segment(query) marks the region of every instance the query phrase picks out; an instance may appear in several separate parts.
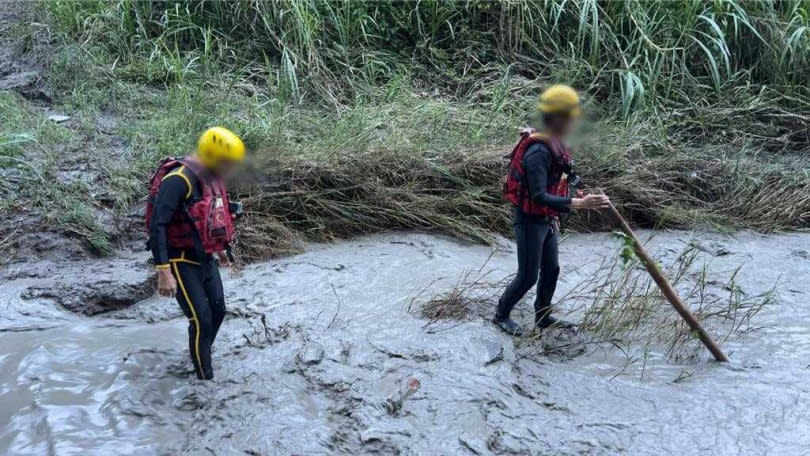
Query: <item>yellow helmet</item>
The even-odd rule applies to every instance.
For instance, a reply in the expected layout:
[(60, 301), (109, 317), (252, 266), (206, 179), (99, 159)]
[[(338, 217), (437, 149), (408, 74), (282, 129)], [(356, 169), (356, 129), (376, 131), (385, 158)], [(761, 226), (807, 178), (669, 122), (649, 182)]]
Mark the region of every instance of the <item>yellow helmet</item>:
[(567, 85), (558, 84), (550, 87), (541, 94), (537, 105), (537, 109), (542, 112), (548, 114), (567, 114), (573, 117), (578, 117), (581, 113), (579, 96), (575, 90)]
[(220, 162), (225, 161), (241, 162), (244, 158), (245, 152), (245, 147), (241, 139), (231, 131), (222, 127), (212, 127), (205, 131), (200, 137), (198, 143), (197, 155), (201, 163), (206, 167), (211, 168), (217, 166)]

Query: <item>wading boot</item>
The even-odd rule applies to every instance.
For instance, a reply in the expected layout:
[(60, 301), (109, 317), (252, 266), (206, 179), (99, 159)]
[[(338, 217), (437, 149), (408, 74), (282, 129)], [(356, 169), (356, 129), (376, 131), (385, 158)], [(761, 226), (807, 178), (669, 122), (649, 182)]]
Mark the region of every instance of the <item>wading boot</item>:
[(500, 329), (509, 334), (516, 337), (521, 337), (523, 333), (522, 329), (518, 323), (508, 317), (501, 317), (497, 314), (493, 319), (493, 321)]
[(566, 329), (570, 329), (576, 326), (572, 323), (556, 318), (551, 315), (551, 309), (545, 309), (547, 310), (538, 311), (536, 314), (535, 325), (538, 329), (544, 329), (552, 327), (557, 328)]

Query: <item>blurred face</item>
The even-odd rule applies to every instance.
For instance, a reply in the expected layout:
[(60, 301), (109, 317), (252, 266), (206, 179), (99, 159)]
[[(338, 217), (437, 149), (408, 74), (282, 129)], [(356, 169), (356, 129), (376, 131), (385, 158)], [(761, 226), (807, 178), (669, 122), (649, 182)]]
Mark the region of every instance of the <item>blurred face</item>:
[(544, 115), (544, 120), (545, 126), (548, 131), (556, 136), (565, 137), (572, 133), (575, 130), (578, 123), (578, 119), (569, 115), (559, 114)]
[(211, 171), (215, 174), (224, 178), (232, 174), (237, 167), (238, 163), (230, 160), (221, 160)]

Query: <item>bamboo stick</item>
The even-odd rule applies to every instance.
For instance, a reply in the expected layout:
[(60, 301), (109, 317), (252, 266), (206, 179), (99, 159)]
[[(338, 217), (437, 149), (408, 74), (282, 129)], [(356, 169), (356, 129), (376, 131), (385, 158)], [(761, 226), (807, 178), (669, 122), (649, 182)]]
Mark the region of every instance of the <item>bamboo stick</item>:
[(701, 341), (712, 354), (717, 361), (724, 362), (729, 361), (726, 356), (693, 314), (689, 311), (654, 260), (646, 251), (626, 220), (619, 212), (611, 202), (609, 207), (609, 211), (619, 224), (622, 231), (632, 239), (635, 252), (666, 298), (679, 314), (685, 320), (692, 330), (696, 332)]

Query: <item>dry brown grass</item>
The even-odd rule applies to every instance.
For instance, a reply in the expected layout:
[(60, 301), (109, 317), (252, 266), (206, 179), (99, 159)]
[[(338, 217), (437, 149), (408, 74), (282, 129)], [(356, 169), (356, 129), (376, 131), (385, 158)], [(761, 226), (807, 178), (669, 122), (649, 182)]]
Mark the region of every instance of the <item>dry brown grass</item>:
[[(243, 251), (255, 258), (288, 253), (300, 239), (326, 241), (394, 229), (406, 229), (440, 233), (478, 242), (489, 242), (493, 233), (511, 235), (511, 222), (508, 208), (503, 202), (500, 189), (506, 167), (502, 156), (508, 145), (502, 149), (465, 153), (448, 153), (434, 156), (389, 152), (347, 155), (337, 160), (317, 162), (303, 160), (279, 161), (267, 164), (261, 179), (275, 184), (258, 184), (243, 191), (247, 209), (258, 216), (248, 219), (247, 229), (250, 234), (242, 239)], [(766, 231), (806, 227), (810, 221), (810, 178), (803, 169), (804, 162), (778, 166), (757, 157), (715, 157), (708, 151), (671, 155), (647, 155), (642, 152), (629, 152), (606, 164), (597, 157), (583, 156), (583, 173), (591, 186), (603, 188), (636, 227), (692, 227), (696, 225), (726, 228), (748, 227)], [(583, 213), (572, 216), (567, 227), (580, 231), (612, 229), (607, 219), (595, 213)]]

